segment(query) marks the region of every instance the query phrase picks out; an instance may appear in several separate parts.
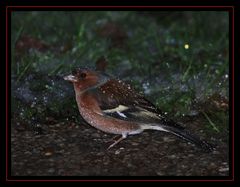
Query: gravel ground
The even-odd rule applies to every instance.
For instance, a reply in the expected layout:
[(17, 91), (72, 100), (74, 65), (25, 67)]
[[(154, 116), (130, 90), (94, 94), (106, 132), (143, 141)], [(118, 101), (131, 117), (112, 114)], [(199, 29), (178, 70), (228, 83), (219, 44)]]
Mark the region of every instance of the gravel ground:
[(13, 123), (11, 127), (11, 175), (14, 176), (228, 176), (229, 174), (227, 133), (223, 133), (211, 135), (198, 129), (200, 125), (195, 122), (187, 125), (193, 133), (194, 132), (211, 143), (216, 147), (214, 151), (206, 154), (191, 144), (181, 140), (167, 133), (156, 131), (146, 131), (141, 134), (128, 137), (110, 150), (106, 148), (110, 145), (109, 141), (115, 135), (110, 135), (97, 130), (85, 124), (77, 124), (70, 122), (42, 124), (43, 134), (37, 135), (32, 131), (21, 128)]

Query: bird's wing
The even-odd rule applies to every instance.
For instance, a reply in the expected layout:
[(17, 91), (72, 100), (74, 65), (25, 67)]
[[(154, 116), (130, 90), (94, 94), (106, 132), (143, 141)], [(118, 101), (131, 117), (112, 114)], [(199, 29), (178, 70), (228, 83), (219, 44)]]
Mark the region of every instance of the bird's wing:
[(110, 80), (109, 82), (103, 85), (95, 90), (96, 97), (100, 105), (100, 107), (104, 114), (115, 118), (127, 121), (133, 121), (146, 124), (166, 125), (182, 129), (184, 128), (172, 121), (167, 119), (162, 112), (143, 96), (139, 94), (129, 85), (121, 81), (115, 80)]

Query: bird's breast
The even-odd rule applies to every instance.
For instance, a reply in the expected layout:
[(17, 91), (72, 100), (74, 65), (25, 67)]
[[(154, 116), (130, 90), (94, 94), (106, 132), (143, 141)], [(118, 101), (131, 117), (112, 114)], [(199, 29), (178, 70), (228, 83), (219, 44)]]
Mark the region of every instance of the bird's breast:
[(103, 113), (98, 104), (97, 100), (93, 95), (87, 94), (83, 94), (81, 95), (76, 97), (77, 102), (80, 114), (89, 124), (98, 129), (108, 133), (117, 134), (137, 134), (134, 132), (140, 132), (139, 130), (141, 129), (139, 125), (133, 122), (126, 121), (107, 116)]

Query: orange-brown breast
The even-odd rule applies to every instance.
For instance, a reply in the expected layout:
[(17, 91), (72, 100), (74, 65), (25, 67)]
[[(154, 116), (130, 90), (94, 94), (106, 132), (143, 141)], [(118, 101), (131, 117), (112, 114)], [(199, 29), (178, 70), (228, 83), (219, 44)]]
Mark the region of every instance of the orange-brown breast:
[(83, 118), (91, 125), (98, 129), (108, 133), (119, 134), (125, 134), (123, 133), (129, 134), (134, 133), (134, 132), (139, 130), (140, 129), (139, 125), (135, 123), (122, 120), (107, 116), (103, 114), (99, 106), (98, 107), (97, 99), (92, 94), (88, 93), (84, 93), (76, 97), (79, 109), (79, 110)]

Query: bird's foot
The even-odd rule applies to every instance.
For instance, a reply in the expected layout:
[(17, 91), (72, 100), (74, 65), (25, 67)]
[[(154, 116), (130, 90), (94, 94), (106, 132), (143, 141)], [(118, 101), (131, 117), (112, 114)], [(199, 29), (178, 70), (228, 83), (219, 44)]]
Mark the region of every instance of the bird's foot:
[(115, 142), (117, 138), (118, 139), (121, 138), (122, 135), (115, 135), (114, 137), (106, 141), (106, 143)]
[(113, 143), (106, 149), (108, 150), (117, 144), (121, 141), (127, 137), (123, 135), (119, 138), (120, 139), (115, 140), (117, 136), (116, 136), (111, 140), (115, 142)]

